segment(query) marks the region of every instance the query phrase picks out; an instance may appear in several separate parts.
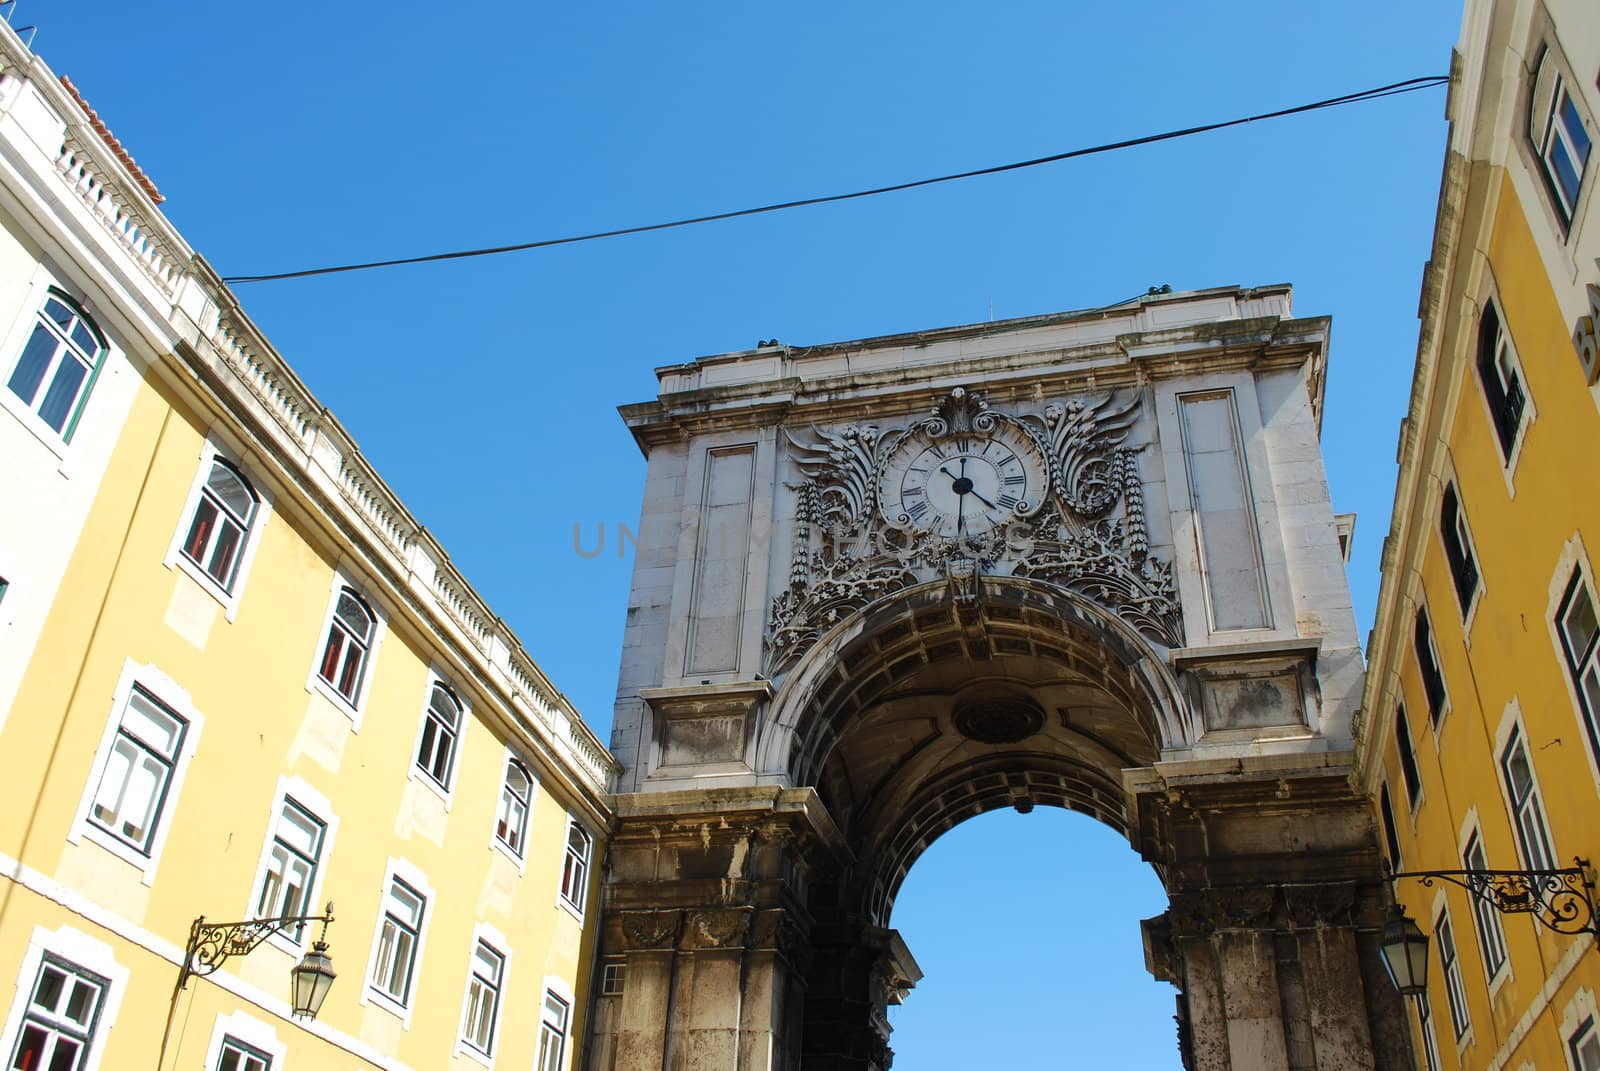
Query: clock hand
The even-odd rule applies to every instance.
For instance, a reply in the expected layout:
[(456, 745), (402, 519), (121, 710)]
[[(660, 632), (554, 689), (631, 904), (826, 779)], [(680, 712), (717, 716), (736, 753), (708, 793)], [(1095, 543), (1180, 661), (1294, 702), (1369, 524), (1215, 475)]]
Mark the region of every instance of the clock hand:
[(991, 509), (996, 508), (995, 503), (990, 500), (974, 489), (969, 492)]
[(939, 470), (942, 474), (949, 476), (953, 482), (960, 478), (956, 475), (949, 472), (947, 466), (941, 466)]

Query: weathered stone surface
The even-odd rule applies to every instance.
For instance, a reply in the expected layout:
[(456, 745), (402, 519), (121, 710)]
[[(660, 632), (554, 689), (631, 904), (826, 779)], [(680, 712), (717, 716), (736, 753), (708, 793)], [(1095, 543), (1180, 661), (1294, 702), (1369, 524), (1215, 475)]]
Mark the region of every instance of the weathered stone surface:
[(921, 973), (890, 921), (897, 892), (920, 853), (946, 830), (984, 810), (1055, 805), (1091, 815), (1123, 833), (1166, 882), (1171, 910), (1144, 925), (1147, 965), (1180, 988), (1178, 1044), (1190, 1071), (1411, 1071), (1400, 1006), (1374, 955), (1386, 897), (1369, 810), (1348, 786), (1348, 746), (1362, 663), (1317, 441), (1328, 321), (1291, 319), (1287, 287), (1174, 294), (1130, 306), (791, 351), (774, 346), (660, 369), (661, 397), (622, 412), (649, 458), (644, 519), (618, 693), (612, 750), (623, 763), (603, 899), (602, 954), (627, 956), (630, 974), (619, 1012), (595, 1015), (594, 1067), (884, 1071), (892, 1061), (887, 1007), (905, 998)]

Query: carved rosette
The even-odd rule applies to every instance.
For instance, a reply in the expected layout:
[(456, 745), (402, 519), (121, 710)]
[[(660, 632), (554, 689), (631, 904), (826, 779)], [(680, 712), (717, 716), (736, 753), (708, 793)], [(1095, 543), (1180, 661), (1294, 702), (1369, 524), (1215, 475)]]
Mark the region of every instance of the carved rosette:
[[(788, 587), (773, 599), (767, 637), (768, 672), (779, 673), (791, 666), (824, 632), (861, 609), (900, 590), (943, 576), (950, 582), (951, 597), (965, 604), (977, 598), (979, 577), (985, 573), (1029, 577), (1073, 591), (1113, 611), (1156, 644), (1182, 646), (1181, 616), (1172, 567), (1150, 555), (1137, 455), (1143, 448), (1126, 442), (1143, 403), (1138, 392), (1072, 399), (1046, 406), (1042, 415), (1011, 415), (992, 410), (982, 394), (956, 388), (928, 416), (896, 429), (863, 424), (788, 438), (802, 479), (796, 485), (796, 521)], [(936, 442), (952, 435), (988, 435), (1004, 424), (1011, 435), (1025, 434), (1049, 465), (1047, 502), (1027, 504), (1014, 523), (962, 538), (951, 538), (884, 515), (877, 496), (887, 460), (910, 439)]]

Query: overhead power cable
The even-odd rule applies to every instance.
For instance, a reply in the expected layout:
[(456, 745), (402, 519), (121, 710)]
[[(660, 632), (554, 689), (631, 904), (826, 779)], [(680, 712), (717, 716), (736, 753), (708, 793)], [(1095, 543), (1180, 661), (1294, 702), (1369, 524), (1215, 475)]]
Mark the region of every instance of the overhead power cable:
[(972, 178), (1025, 169), (1061, 161), (1187, 137), (1251, 123), (1377, 99), (1447, 85), (1448, 75), (1414, 78), (1327, 99), (1268, 112), (1061, 152), (1031, 159), (845, 193), (825, 195), (667, 221), (535, 241), (382, 260), (317, 267), (285, 272), (225, 277), (223, 281), (230, 284), (264, 282), (502, 254), (671, 229), (810, 206), (859, 199)]

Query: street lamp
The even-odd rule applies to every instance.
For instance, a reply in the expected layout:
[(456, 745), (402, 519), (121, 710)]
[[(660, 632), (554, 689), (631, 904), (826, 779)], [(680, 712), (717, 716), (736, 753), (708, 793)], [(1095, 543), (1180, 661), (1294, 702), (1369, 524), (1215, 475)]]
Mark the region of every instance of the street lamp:
[(1406, 916), (1400, 905), (1394, 904), (1382, 933), (1381, 944), (1385, 967), (1391, 981), (1402, 996), (1417, 996), (1426, 991), (1428, 939), (1413, 920)]
[[(1570, 935), (1589, 933), (1600, 942), (1600, 918), (1596, 914), (1595, 887), (1586, 859), (1576, 858), (1572, 867), (1557, 869), (1501, 870), (1477, 869), (1399, 872), (1389, 875), (1391, 880), (1415, 879), (1428, 888), (1441, 880), (1464, 889), (1474, 899), (1504, 914), (1528, 914), (1551, 931)], [(1427, 937), (1396, 903), (1383, 929), (1382, 950), (1387, 972), (1401, 995), (1420, 995), (1426, 988)]]
[(334, 919), (331, 901), (322, 915), (286, 916), (220, 924), (208, 923), (202, 915), (193, 922), (173, 999), (173, 1003), (191, 975), (203, 977), (215, 972), (229, 957), (247, 954), (270, 936), (291, 927), (314, 922), (321, 924), (321, 931), (312, 948), (291, 971), (291, 1003), (294, 1016), (315, 1019), (336, 975), (327, 952), (326, 929)]

